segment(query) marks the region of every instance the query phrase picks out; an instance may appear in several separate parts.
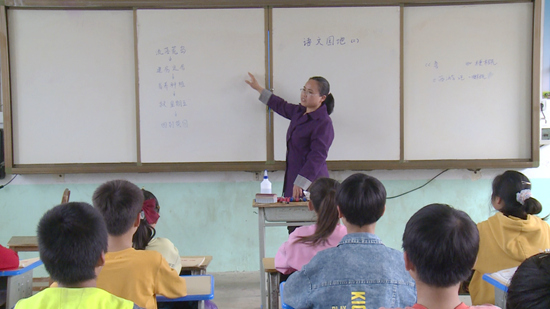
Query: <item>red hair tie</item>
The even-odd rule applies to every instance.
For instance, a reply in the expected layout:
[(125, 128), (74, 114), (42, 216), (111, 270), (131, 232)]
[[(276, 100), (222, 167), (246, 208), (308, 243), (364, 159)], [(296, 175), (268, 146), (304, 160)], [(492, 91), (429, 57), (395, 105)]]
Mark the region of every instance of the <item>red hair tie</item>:
[(156, 200), (154, 199), (149, 199), (144, 201), (143, 206), (142, 208), (145, 215), (145, 217), (146, 221), (150, 224), (156, 224), (160, 216), (158, 212), (156, 210)]

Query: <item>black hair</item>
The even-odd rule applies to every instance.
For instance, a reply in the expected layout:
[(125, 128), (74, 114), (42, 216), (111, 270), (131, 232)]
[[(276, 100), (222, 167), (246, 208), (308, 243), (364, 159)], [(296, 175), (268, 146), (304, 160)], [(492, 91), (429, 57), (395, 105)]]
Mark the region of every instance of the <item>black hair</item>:
[[(140, 250), (145, 250), (149, 243), (154, 237), (156, 233), (154, 226), (153, 228), (144, 216), (140, 221), (140, 224), (137, 229), (132, 238), (133, 248)], [(155, 209), (159, 214), (160, 210), (160, 207), (157, 199), (151, 192), (144, 189), (141, 189), (144, 197), (144, 201), (151, 199), (155, 199), (155, 205), (156, 205)]]
[(335, 229), (339, 220), (336, 204), (336, 191), (340, 182), (333, 179), (321, 177), (314, 181), (309, 188), (310, 195), (310, 199), (317, 214), (316, 230), (314, 234), (307, 236), (300, 236), (297, 242), (309, 243), (315, 245), (322, 243), (326, 243), (328, 239)]
[(345, 218), (347, 222), (360, 227), (377, 222), (384, 212), (386, 199), (386, 190), (382, 183), (377, 178), (360, 173), (356, 173), (345, 179), (339, 187), (336, 194), (336, 200), (342, 214)]
[(327, 108), (327, 112), (329, 115), (333, 112), (334, 108), (334, 98), (332, 94), (330, 92), (330, 85), (328, 81), (323, 77), (319, 76), (315, 76), (310, 78), (310, 80), (313, 80), (317, 82), (319, 89), (319, 95), (322, 96), (326, 96), (325, 101), (324, 99), (323, 103)]
[(105, 223), (100, 213), (89, 204), (81, 202), (71, 202), (56, 206), (45, 213), (40, 220), (37, 228), (38, 244), (40, 257), (52, 279), (64, 285), (69, 286), (96, 278), (95, 270), (102, 253), (106, 252), (108, 247), (108, 236)]
[(99, 210), (103, 216), (107, 226), (108, 234), (115, 236), (119, 236), (125, 233), (131, 228), (142, 208), (144, 198), (140, 189), (134, 184), (125, 180), (113, 180), (105, 183), (96, 189), (92, 197), (94, 207)]
[(479, 247), (479, 233), (476, 225), (465, 212), (455, 209), (445, 204), (430, 204), (417, 211), (407, 222), (403, 236), (403, 248), (410, 262), (415, 266), (419, 280), (430, 286), (444, 288), (458, 284), (469, 277), (476, 260)]
[(506, 309), (545, 309), (550, 308), (550, 253), (544, 252), (535, 255), (527, 259), (519, 266), (512, 278), (507, 292)]
[(491, 200), (493, 201), (498, 197), (502, 199), (504, 203), (503, 209), (498, 210), (507, 216), (512, 216), (523, 219), (527, 219), (527, 214), (533, 215), (542, 212), (542, 206), (539, 201), (531, 197), (527, 198), (522, 205), (517, 199), (517, 194), (526, 189), (531, 190), (531, 182), (525, 175), (517, 171), (509, 170), (498, 176), (493, 180), (492, 187), (492, 193)]

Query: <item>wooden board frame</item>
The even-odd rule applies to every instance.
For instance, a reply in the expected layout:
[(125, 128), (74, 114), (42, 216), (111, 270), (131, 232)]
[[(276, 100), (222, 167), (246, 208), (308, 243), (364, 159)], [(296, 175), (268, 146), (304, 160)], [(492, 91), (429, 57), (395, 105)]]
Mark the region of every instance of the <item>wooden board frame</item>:
[[(319, 0), (313, 5), (309, 1), (299, 0), (295, 1), (283, 0), (260, 1), (246, 0), (231, 1), (227, 0), (109, 0), (82, 0), (69, 3), (64, 0), (5, 0), (4, 5), (0, 7), (0, 72), (4, 120), (4, 143), (6, 172), (13, 174), (54, 174), (77, 173), (119, 173), (152, 172), (215, 171), (237, 171), (284, 170), (285, 162), (273, 161), (273, 112), (266, 113), (267, 156), (266, 161), (256, 162), (218, 162), (141, 164), (139, 145), (139, 122), (137, 131), (138, 147), (138, 162), (133, 163), (83, 164), (13, 164), (13, 145), (12, 114), (9, 62), (7, 11), (11, 8), (24, 9), (119, 9), (133, 10), (151, 8), (265, 8), (265, 27), (266, 39), (271, 40), (267, 33), (272, 29), (271, 8), (280, 7), (325, 7), (348, 6), (401, 6), (401, 31), (403, 28), (403, 8), (408, 6), (441, 5), (488, 4), (503, 3), (533, 3), (532, 76), (531, 159), (461, 160), (422, 160), (408, 161), (404, 160), (403, 105), (403, 62), (401, 62), (400, 127), (400, 161), (327, 161), (330, 170), (428, 169), (454, 168), (459, 169), (503, 168), (524, 168), (537, 167), (539, 163), (540, 130), (539, 115), (540, 81), (541, 76), (543, 0), (519, 0), (515, 1), (505, 0), (407, 0), (403, 1), (385, 0), (346, 1), (338, 0)], [(266, 86), (271, 87), (272, 79), (272, 55), (268, 43), (266, 47)], [(401, 44), (400, 57), (403, 61), (403, 45)], [(136, 106), (139, 107), (139, 96), (136, 97)], [(403, 30), (399, 40), (403, 42)]]

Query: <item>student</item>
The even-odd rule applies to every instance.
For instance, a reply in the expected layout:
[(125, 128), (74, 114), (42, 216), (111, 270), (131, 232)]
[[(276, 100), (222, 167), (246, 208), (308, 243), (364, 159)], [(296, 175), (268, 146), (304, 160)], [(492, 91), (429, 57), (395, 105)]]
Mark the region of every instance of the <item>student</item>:
[(288, 240), (282, 244), (275, 256), (275, 266), (278, 271), (286, 275), (301, 269), (303, 265), (307, 264), (316, 253), (330, 247), (335, 247), (339, 242), (347, 233), (346, 227), (340, 224), (336, 202), (336, 193), (339, 183), (335, 180), (323, 177), (314, 181), (310, 188), (310, 200), (308, 206), (309, 210), (314, 210), (317, 215), (317, 221), (314, 225), (299, 227), (290, 234)]
[(544, 252), (533, 256), (524, 261), (518, 268), (512, 278), (507, 292), (506, 309), (546, 309), (550, 308), (550, 252)]
[(10, 249), (6, 248), (1, 245), (0, 246), (0, 270), (5, 270), (18, 268), (19, 266), (19, 259), (18, 254), (14, 251)]
[(401, 307), (413, 305), (416, 299), (416, 291), (414, 281), (405, 269), (402, 252), (386, 247), (378, 237), (374, 234), (376, 223), (385, 211), (386, 191), (381, 182), (373, 177), (358, 173), (350, 176), (339, 186), (336, 196), (339, 214), (348, 232), (336, 247), (326, 249), (317, 253), (310, 262), (289, 277), (284, 287), (284, 302), (294, 308), (378, 308), (382, 306), (393, 307)]
[(420, 209), (407, 222), (403, 236), (403, 243), (405, 266), (416, 282), (417, 294), (417, 303), (408, 309), (464, 309), (473, 308), (482, 309), (499, 308), (493, 305), (469, 307), (460, 301), (458, 294), (460, 284), (470, 276), (472, 267), (475, 262), (479, 244), (479, 235), (475, 224), (465, 212), (451, 208), (448, 204), (431, 204)]
[(550, 226), (535, 214), (541, 213), (542, 206), (535, 198), (531, 197), (531, 184), (528, 178), (520, 172), (514, 171), (507, 171), (493, 179), (491, 200), (493, 207), (499, 212), (487, 220), (477, 224), (480, 236), (480, 247), (476, 263), (473, 268), (474, 272), (469, 288), (473, 305), (479, 304), (494, 303), (494, 287), (482, 279), (483, 274), (495, 272), (517, 266), (527, 258), (546, 249), (550, 248)]
[(105, 262), (105, 254), (108, 244), (107, 230), (103, 218), (92, 206), (86, 203), (72, 202), (54, 207), (45, 213), (39, 222), (37, 230), (39, 253), (45, 267), (52, 279), (58, 283), (58, 287), (48, 288), (26, 299), (17, 302), (15, 309), (38, 308), (89, 308), (112, 309), (126, 309), (139, 308), (133, 302), (116, 296), (96, 287), (96, 278)]
[(326, 161), (329, 149), (334, 138), (334, 131), (330, 115), (334, 108), (334, 99), (330, 91), (330, 85), (324, 77), (311, 77), (301, 90), (301, 101), (300, 105), (291, 104), (262, 87), (251, 73), (248, 73), (251, 80), (245, 82), (260, 93), (260, 101), (267, 105), (280, 115), (290, 120), (290, 124), (287, 133), (287, 144), (286, 167), (283, 189), (284, 196), (298, 198), (303, 195), (303, 190), (307, 190), (311, 183), (320, 177), (329, 177)]
[(140, 224), (136, 232), (133, 236), (133, 247), (138, 250), (152, 250), (161, 253), (168, 263), (171, 268), (175, 270), (179, 274), (182, 268), (180, 255), (178, 250), (170, 240), (166, 238), (154, 237), (156, 233), (155, 227), (160, 217), (160, 207), (157, 198), (149, 191), (142, 189), (145, 201), (144, 201), (142, 209)]
[(93, 205), (102, 214), (105, 219), (109, 236), (108, 249), (105, 259), (105, 265), (98, 277), (97, 286), (116, 295), (133, 301), (140, 306), (149, 309), (157, 309), (156, 295), (160, 294), (168, 298), (178, 298), (186, 295), (186, 286), (185, 281), (176, 271), (171, 268), (161, 254), (155, 251), (139, 250), (132, 249), (132, 237), (140, 223), (140, 216), (144, 199), (143, 194), (137, 186), (125, 180), (115, 180), (104, 183), (93, 193)]

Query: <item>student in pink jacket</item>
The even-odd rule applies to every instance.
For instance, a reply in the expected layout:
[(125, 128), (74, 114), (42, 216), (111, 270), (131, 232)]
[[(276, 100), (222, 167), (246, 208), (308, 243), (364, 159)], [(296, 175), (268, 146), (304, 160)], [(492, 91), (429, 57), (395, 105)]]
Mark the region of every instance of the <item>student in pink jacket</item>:
[(328, 178), (319, 178), (310, 186), (310, 199), (308, 207), (316, 212), (317, 216), (317, 222), (313, 225), (299, 227), (290, 234), (288, 241), (282, 244), (275, 257), (275, 266), (277, 270), (283, 274), (290, 274), (299, 270), (313, 258), (317, 252), (324, 250), (324, 249), (337, 246), (339, 242), (347, 233), (345, 226), (340, 224), (335, 197), (337, 188), (339, 185), (338, 181)]

